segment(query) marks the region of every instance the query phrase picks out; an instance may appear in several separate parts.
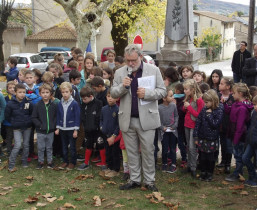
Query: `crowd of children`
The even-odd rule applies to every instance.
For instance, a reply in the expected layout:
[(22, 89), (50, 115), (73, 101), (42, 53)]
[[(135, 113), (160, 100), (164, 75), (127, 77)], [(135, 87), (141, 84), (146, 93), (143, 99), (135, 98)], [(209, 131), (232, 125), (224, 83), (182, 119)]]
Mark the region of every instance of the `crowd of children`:
[[(61, 156), (63, 163), (57, 168), (71, 170), (77, 167), (78, 170), (87, 170), (92, 162), (102, 168), (103, 175), (107, 177), (114, 177), (119, 175), (121, 160), (122, 155), (124, 173), (123, 180), (129, 179), (129, 168), (126, 151), (118, 121), (119, 105), (119, 99), (112, 98), (110, 91), (115, 71), (124, 63), (122, 57), (116, 57), (115, 51), (109, 50), (107, 54), (107, 61), (98, 66), (93, 55), (89, 53), (84, 57), (80, 48), (72, 48), (73, 58), (68, 61), (68, 65), (63, 64), (63, 56), (58, 53), (43, 75), (36, 68), (32, 71), (27, 69), (16, 70), (17, 60), (10, 58), (8, 62), (10, 70), (5, 72), (7, 79), (7, 94), (5, 98), (0, 93), (0, 120), (2, 124), (2, 135), (7, 147), (7, 153), (9, 157), (8, 170), (13, 173), (16, 169), (15, 164), (20, 150), (22, 147), (22, 166), (27, 167), (31, 159), (38, 159), (37, 169), (44, 169), (45, 153), (48, 168), (55, 168), (53, 156)], [(213, 173), (218, 157), (219, 147), (221, 147), (221, 161), (216, 167), (224, 167), (227, 181), (236, 181), (243, 172), (243, 165), (247, 166), (249, 177), (245, 184), (251, 186), (257, 187), (256, 163), (251, 162), (251, 157), (257, 154), (257, 96), (251, 95), (248, 86), (242, 83), (233, 84), (232, 80), (223, 76), (221, 70), (215, 69), (207, 80), (205, 73), (200, 71), (196, 71), (189, 65), (177, 68), (174, 64), (163, 71), (164, 83), (167, 88), (167, 96), (160, 101), (159, 108), (161, 127), (156, 130), (155, 147), (158, 152), (158, 138), (162, 143), (162, 172), (175, 173), (178, 165), (176, 160), (177, 144), (181, 154), (181, 166), (196, 179), (196, 169), (200, 169), (200, 181), (212, 181)], [(237, 162), (234, 172), (230, 174), (232, 154)], [(37, 157), (34, 147), (34, 130), (37, 136)], [(77, 160), (83, 160), (83, 164), (77, 164)], [(257, 94), (252, 86), (252, 93)]]

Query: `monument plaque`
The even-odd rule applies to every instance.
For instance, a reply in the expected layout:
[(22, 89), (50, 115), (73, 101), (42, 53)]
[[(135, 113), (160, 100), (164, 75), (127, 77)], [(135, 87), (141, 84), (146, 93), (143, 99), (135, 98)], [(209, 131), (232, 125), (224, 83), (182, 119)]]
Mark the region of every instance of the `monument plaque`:
[(190, 64), (197, 68), (197, 61), (200, 57), (200, 52), (196, 50), (193, 44), (193, 40), (194, 38), (193, 34), (194, 30), (193, 25), (194, 27), (193, 20), (193, 0), (168, 0), (167, 3), (166, 15), (165, 30), (165, 46), (161, 49), (161, 53), (157, 54), (157, 58), (161, 67), (167, 67), (170, 61), (174, 61), (179, 65), (188, 65)]

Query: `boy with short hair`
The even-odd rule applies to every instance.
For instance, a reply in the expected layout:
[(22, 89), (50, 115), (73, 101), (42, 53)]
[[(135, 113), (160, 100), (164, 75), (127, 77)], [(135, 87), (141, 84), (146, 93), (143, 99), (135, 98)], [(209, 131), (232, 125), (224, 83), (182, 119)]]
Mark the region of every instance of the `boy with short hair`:
[(119, 175), (120, 165), (120, 156), (119, 139), (115, 138), (119, 135), (118, 113), (119, 109), (117, 105), (116, 106), (117, 99), (112, 98), (109, 90), (107, 93), (106, 99), (107, 97), (108, 104), (102, 108), (100, 122), (100, 129), (104, 135), (104, 139), (106, 143), (106, 160), (108, 168), (109, 169), (105, 171), (105, 176), (111, 178)]
[(109, 105), (108, 104), (107, 99), (106, 97), (108, 89), (105, 85), (104, 82), (103, 78), (99, 76), (95, 76), (92, 80), (91, 82), (91, 86), (97, 94), (96, 97), (98, 100), (102, 101), (103, 106)]
[[(39, 94), (39, 85), (38, 87), (35, 83), (35, 75), (33, 71), (29, 70), (25, 72), (25, 82), (24, 84), (26, 88), (26, 97), (31, 101), (33, 105), (37, 104), (41, 99), (41, 97)], [(38, 159), (38, 156), (35, 154), (34, 149), (34, 134), (35, 128), (33, 124), (32, 126), (30, 139), (29, 156), (28, 160), (30, 163), (31, 159)]]
[(12, 150), (11, 154), (9, 158), (9, 163), (8, 168), (9, 172), (13, 172), (17, 169), (13, 166), (15, 166), (15, 162), (18, 154), (21, 147), (21, 141), (23, 138), (23, 148), (22, 161), (22, 165), (24, 168), (28, 167), (27, 158), (28, 158), (29, 150), (29, 141), (31, 130), (32, 125), (31, 116), (33, 110), (33, 106), (31, 102), (27, 100), (25, 96), (26, 90), (25, 86), (22, 84), (17, 84), (15, 87), (15, 92), (16, 96), (12, 96), (14, 97), (8, 103), (5, 110), (5, 119), (12, 124), (14, 132), (14, 146)]
[(97, 166), (106, 166), (106, 161), (104, 143), (103, 138), (99, 136), (99, 132), (100, 118), (102, 106), (102, 102), (95, 98), (94, 95), (93, 91), (90, 87), (85, 87), (81, 88), (80, 95), (82, 99), (81, 112), (81, 119), (84, 126), (85, 136), (87, 140), (86, 144), (85, 159), (84, 163), (79, 166), (77, 170), (84, 170), (89, 168), (89, 162), (93, 149), (94, 143), (96, 143), (97, 149), (99, 149), (101, 160), (101, 162), (97, 163)]
[(7, 80), (7, 82), (15, 80), (18, 80), (18, 73), (19, 71), (17, 67), (16, 68), (17, 64), (17, 58), (13, 57), (10, 57), (8, 60), (8, 64), (10, 68), (9, 70), (5, 70), (4, 72), (6, 76)]
[(77, 85), (80, 84), (81, 77), (81, 73), (80, 72), (76, 70), (72, 70), (69, 75), (69, 80), (72, 86), (73, 92), (72, 90), (72, 94), (73, 98), (78, 102), (79, 106), (81, 103), (78, 88), (77, 90)]
[(51, 100), (52, 88), (49, 84), (43, 84), (43, 85), (39, 87), (39, 91), (42, 98), (43, 99), (39, 101), (34, 108), (32, 115), (32, 120), (35, 126), (37, 134), (38, 157), (38, 164), (37, 169), (42, 169), (44, 165), (44, 152), (46, 149), (48, 168), (53, 168), (52, 155), (53, 149), (52, 144), (53, 146), (54, 133), (56, 125), (56, 114), (57, 104), (56, 104)]
[[(56, 135), (60, 134), (62, 143), (63, 155), (63, 163), (59, 168), (59, 169), (63, 169), (67, 168), (69, 170), (75, 169), (74, 168), (76, 164), (76, 140), (80, 124), (80, 107), (76, 101), (75, 101), (71, 95), (72, 93), (72, 88), (71, 84), (67, 82), (63, 82), (60, 86), (62, 97), (57, 109), (57, 119), (56, 126), (57, 130), (55, 132)], [(68, 155), (68, 145), (70, 145), (71, 160), (69, 162)]]
[[(3, 125), (6, 132), (6, 137), (5, 141), (7, 145), (7, 152), (8, 156), (10, 155), (12, 148), (12, 142), (14, 137), (13, 136), (13, 128), (10, 122), (9, 123), (6, 119), (3, 121)], [(6, 86), (7, 94), (7, 96), (5, 98), (6, 104), (10, 101), (15, 94), (15, 82), (13, 81), (9, 81)]]

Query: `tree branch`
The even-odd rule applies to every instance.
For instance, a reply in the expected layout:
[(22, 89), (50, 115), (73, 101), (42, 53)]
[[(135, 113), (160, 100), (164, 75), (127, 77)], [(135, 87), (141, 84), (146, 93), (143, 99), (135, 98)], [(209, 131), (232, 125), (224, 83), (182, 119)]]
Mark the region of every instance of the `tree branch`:
[(72, 4), (71, 2), (71, 7), (76, 7), (79, 2), (79, 0), (73, 0)]

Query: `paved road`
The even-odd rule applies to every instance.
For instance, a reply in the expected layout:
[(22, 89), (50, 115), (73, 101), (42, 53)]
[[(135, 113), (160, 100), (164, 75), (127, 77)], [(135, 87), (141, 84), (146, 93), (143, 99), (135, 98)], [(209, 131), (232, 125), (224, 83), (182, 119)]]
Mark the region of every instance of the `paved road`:
[(224, 76), (229, 77), (233, 77), (232, 68), (231, 70), (231, 65), (232, 59), (228, 59), (230, 60), (219, 61), (221, 62), (215, 62), (207, 64), (203, 64), (199, 65), (199, 69), (200, 71), (204, 71), (208, 77), (211, 73), (214, 69), (218, 69), (222, 70)]

